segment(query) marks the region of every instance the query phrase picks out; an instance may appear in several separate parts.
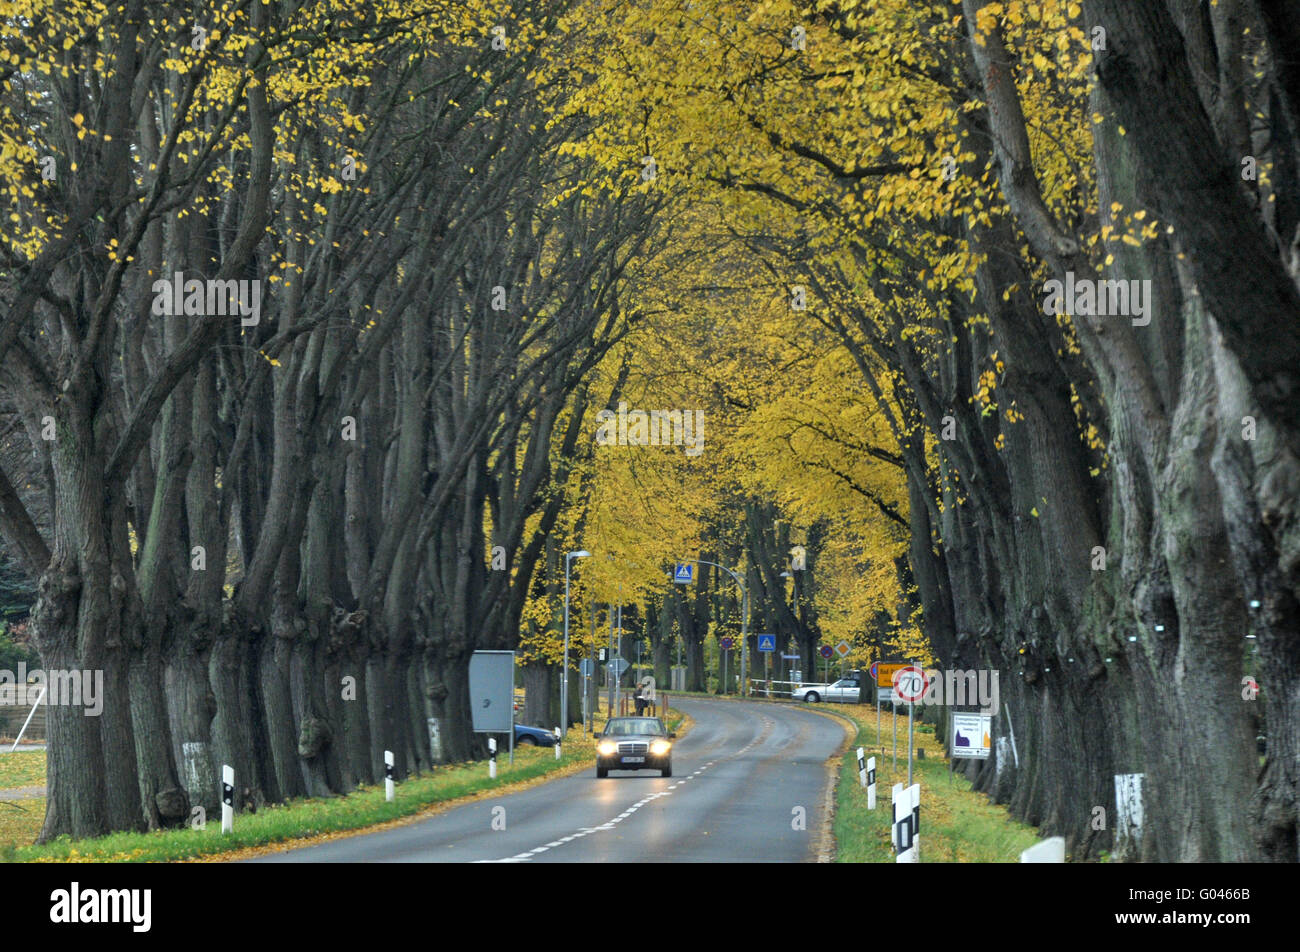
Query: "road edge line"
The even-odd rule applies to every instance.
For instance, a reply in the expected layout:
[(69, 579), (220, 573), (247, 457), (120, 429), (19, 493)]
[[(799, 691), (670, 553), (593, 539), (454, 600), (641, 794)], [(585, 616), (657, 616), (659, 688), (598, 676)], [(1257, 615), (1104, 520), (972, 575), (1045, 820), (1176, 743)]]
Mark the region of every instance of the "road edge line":
[[(320, 845), (331, 841), (382, 832), (428, 819), (455, 808), (479, 801), (521, 792), (592, 769), (592, 762), (576, 762), (530, 779), (512, 781), (501, 786), (451, 799), (430, 803), (417, 812), (375, 824), (299, 838), (211, 853), (163, 862), (178, 863), (214, 863), (233, 862)], [(683, 719), (678, 729), (679, 738), (685, 735), (694, 725), (694, 720), (684, 711), (679, 711)]]
[(826, 774), (826, 790), (824, 806), (824, 817), (817, 847), (817, 863), (833, 863), (838, 850), (833, 827), (836, 805), (836, 796), (844, 754), (849, 750), (859, 731), (859, 725), (849, 717), (834, 711), (818, 709), (812, 706), (803, 706), (799, 709), (833, 720), (845, 728), (844, 738), (840, 746), (827, 760), (824, 766)]

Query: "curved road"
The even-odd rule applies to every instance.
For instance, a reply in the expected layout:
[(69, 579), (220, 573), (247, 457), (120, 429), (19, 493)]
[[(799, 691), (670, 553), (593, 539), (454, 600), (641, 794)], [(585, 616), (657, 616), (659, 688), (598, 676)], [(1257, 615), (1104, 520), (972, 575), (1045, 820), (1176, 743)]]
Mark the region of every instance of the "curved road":
[(817, 860), (828, 799), (825, 763), (845, 742), (845, 728), (838, 722), (792, 705), (681, 698), (672, 703), (692, 716), (695, 726), (673, 748), (673, 778), (660, 778), (657, 771), (612, 772), (607, 779), (596, 780), (594, 768), (509, 795), (477, 801), (409, 825), (259, 857), (251, 862), (799, 862)]

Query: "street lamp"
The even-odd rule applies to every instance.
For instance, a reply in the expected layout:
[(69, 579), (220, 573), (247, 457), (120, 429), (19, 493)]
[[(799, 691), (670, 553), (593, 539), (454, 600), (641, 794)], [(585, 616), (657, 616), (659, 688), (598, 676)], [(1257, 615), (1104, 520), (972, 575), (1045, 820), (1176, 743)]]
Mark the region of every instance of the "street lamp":
[[(792, 614), (794, 617), (797, 625), (798, 620), (797, 605), (797, 578), (791, 570), (780, 573), (780, 577), (784, 579), (791, 579), (794, 583), (794, 604), (792, 607)], [(796, 630), (796, 639), (795, 644), (797, 649), (800, 647)], [(814, 663), (813, 673), (815, 676), (815, 661)], [(787, 665), (785, 670), (789, 671), (789, 666)], [(804, 660), (801, 658), (801, 667)]]
[(737, 573), (726, 567), (711, 561), (695, 559), (696, 560), (679, 560), (685, 562), (693, 562), (699, 564), (708, 564), (728, 573), (742, 591), (742, 658), (741, 681), (742, 694), (747, 695), (747, 626), (749, 614), (749, 597), (747, 588), (741, 580)]
[(564, 621), (564, 654), (561, 690), (561, 712), (562, 736), (567, 736), (568, 723), (567, 710), (567, 699), (569, 675), (569, 631), (570, 571), (571, 559), (589, 557), (590, 553), (585, 550), (573, 551), (565, 554), (565, 598)]

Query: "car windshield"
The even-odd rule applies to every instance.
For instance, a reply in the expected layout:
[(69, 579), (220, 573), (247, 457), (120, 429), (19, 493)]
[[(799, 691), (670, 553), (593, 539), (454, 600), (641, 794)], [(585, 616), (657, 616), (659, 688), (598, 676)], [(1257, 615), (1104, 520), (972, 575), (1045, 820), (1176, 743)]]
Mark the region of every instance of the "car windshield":
[(661, 721), (656, 718), (618, 718), (610, 721), (603, 733), (608, 736), (653, 735), (662, 735), (666, 732)]

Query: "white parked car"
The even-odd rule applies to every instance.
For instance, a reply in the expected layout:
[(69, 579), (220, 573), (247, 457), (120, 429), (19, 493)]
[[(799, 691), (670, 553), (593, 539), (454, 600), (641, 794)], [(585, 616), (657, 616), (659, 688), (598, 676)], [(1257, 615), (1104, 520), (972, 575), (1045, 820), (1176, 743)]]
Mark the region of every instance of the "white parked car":
[(805, 685), (792, 691), (792, 699), (813, 703), (824, 701), (828, 702), (861, 703), (861, 685), (858, 678), (848, 676), (828, 685), (821, 684)]

